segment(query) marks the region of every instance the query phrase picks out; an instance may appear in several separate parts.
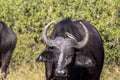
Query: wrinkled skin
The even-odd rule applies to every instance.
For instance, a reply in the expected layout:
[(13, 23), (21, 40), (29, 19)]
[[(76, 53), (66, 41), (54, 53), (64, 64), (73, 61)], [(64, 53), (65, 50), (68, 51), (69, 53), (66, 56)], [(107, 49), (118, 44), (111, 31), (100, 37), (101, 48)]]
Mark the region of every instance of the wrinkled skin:
[[(80, 21), (75, 21), (73, 22), (68, 18), (66, 18), (58, 23), (55, 27), (50, 37), (51, 40), (55, 40), (54, 41), (53, 43), (56, 45), (52, 46), (48, 44), (46, 47), (46, 49), (37, 57), (36, 61), (41, 61), (45, 62), (46, 78), (48, 80), (85, 80), (100, 80), (100, 75), (102, 70), (104, 59), (104, 53), (103, 44), (100, 36), (96, 29), (90, 24), (87, 21), (81, 20), (82, 23), (85, 25), (88, 30), (89, 34), (89, 38), (87, 43), (84, 47), (80, 48), (76, 48), (76, 47), (72, 45), (76, 45), (75, 39), (76, 41), (80, 41), (84, 39), (85, 33), (83, 28), (79, 23)], [(74, 36), (74, 38), (69, 35), (64, 34), (67, 32), (68, 32)]]

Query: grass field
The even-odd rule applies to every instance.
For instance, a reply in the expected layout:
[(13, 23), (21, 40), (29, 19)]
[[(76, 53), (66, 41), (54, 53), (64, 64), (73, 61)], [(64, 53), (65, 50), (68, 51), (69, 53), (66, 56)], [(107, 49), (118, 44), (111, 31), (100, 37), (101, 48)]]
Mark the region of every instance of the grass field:
[[(9, 68), (9, 73), (6, 79), (7, 80), (45, 80), (45, 75), (44, 64), (42, 63), (37, 63), (35, 62), (35, 58), (42, 52), (45, 46), (40, 42), (41, 38), (41, 35), (43, 27), (49, 22), (56, 19), (56, 23), (63, 19), (64, 18), (69, 17), (73, 20), (79, 20), (84, 19), (88, 21), (93, 25), (94, 25), (99, 32), (102, 38), (104, 43), (105, 53), (105, 61), (103, 71), (101, 75), (101, 80), (120, 80), (120, 0), (0, 0), (0, 21), (2, 21), (6, 23), (10, 28), (14, 30), (17, 35), (18, 38), (16, 48), (13, 54)], [(50, 33), (51, 30), (52, 32), (52, 28), (50, 28), (48, 33)]]

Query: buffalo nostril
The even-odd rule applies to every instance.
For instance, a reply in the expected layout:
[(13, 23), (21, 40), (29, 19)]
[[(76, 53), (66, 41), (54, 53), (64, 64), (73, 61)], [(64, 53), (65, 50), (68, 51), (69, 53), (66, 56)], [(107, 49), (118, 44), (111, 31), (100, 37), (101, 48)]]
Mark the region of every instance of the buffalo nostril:
[(56, 76), (65, 76), (66, 75), (66, 71), (64, 70), (57, 70), (55, 73)]

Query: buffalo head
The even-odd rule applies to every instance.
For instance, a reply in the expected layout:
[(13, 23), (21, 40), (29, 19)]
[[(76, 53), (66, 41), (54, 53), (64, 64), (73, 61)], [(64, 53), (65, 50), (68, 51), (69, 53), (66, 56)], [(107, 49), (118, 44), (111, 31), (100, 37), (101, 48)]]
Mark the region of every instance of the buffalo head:
[[(82, 60), (81, 62), (74, 62), (76, 61), (74, 60), (78, 58), (75, 58), (75, 56), (74, 52), (75, 54), (75, 49), (80, 49), (87, 45), (89, 37), (89, 33), (87, 29), (83, 23), (81, 22), (79, 22), (80, 26), (81, 24), (84, 30), (85, 35), (83, 39), (83, 41), (82, 39), (79, 43), (76, 39), (71, 33), (67, 32), (66, 32), (63, 34), (67, 36), (66, 37), (58, 36), (53, 40), (48, 37), (47, 36), (47, 30), (50, 26), (51, 24), (55, 22), (56, 21), (53, 21), (51, 22), (45, 26), (42, 34), (42, 37), (44, 41), (47, 46), (47, 49), (41, 54), (40, 55), (36, 60), (39, 61), (47, 62), (56, 64), (55, 65), (54, 74), (56, 77), (69, 77), (69, 73), (71, 73), (68, 71), (72, 71), (69, 69), (72, 69), (72, 65), (76, 64), (79, 63), (77, 64), (82, 64)], [(81, 57), (84, 59), (84, 64), (85, 62), (85, 58), (86, 60), (86, 62), (89, 62), (86, 64), (90, 63), (90, 59), (85, 57)]]

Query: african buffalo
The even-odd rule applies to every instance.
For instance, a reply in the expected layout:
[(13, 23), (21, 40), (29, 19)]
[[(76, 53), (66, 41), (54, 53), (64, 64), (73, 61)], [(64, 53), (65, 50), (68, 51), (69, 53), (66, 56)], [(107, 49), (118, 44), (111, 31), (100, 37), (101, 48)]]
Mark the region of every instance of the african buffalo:
[(66, 18), (62, 20), (57, 24), (56, 24), (52, 33), (51, 34), (50, 38), (48, 37), (47, 36), (47, 30), (52, 23), (54, 23), (54, 21), (53, 21), (46, 25), (43, 31), (42, 38), (46, 45), (46, 49), (36, 58), (36, 61), (41, 61), (45, 62), (46, 78), (48, 80), (100, 80), (100, 76), (102, 69), (104, 61), (104, 54), (103, 43), (99, 33), (98, 32), (90, 23), (84, 20), (73, 21), (69, 18)]
[(0, 21), (0, 64), (1, 72), (6, 74), (7, 73), (7, 69), (12, 55), (14, 49), (16, 45), (17, 38), (15, 33), (8, 27), (7, 26), (5, 23)]

